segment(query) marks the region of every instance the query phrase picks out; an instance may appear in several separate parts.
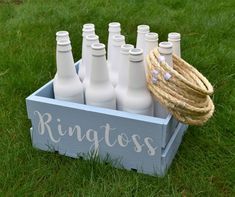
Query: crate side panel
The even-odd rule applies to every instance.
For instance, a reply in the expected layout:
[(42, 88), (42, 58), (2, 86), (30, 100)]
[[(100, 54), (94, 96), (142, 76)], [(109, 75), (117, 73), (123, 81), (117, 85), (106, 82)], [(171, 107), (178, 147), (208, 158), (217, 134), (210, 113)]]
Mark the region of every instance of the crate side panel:
[(179, 123), (179, 121), (177, 121), (172, 115), (171, 118), (170, 117), (169, 121), (167, 125), (166, 124), (163, 130), (163, 134), (162, 147), (165, 148), (171, 138), (177, 127)]
[(53, 81), (52, 81), (45, 86), (44, 87), (44, 88), (39, 91), (36, 95), (36, 96), (40, 96), (48, 98), (54, 98), (53, 83)]
[(104, 157), (109, 154), (112, 159), (119, 159), (121, 164), (125, 168), (129, 169), (133, 168), (146, 173), (151, 174), (160, 172), (161, 166), (161, 157), (162, 151), (161, 147), (162, 139), (162, 125), (121, 117), (116, 117), (109, 115), (81, 110), (67, 107), (33, 101), (27, 103), (28, 107), (30, 110), (30, 116), (33, 126), (33, 132), (32, 136), (34, 146), (43, 150), (55, 150), (63, 154), (70, 156), (75, 157), (85, 154), (89, 154), (94, 151), (98, 152), (100, 156)]
[(181, 143), (182, 139), (183, 136), (185, 131), (188, 127), (187, 125), (180, 123), (179, 123), (176, 129), (167, 145), (162, 155), (162, 174), (166, 174), (165, 173), (171, 164), (174, 158)]

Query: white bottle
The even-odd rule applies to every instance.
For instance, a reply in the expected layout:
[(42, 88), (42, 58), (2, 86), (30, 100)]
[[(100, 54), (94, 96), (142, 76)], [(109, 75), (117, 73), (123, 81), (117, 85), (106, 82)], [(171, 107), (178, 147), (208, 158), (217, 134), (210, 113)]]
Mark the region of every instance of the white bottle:
[[(158, 48), (160, 55), (164, 56), (164, 58), (166, 62), (169, 66), (173, 67), (172, 52), (172, 43), (170, 42), (162, 42), (159, 44), (159, 48)], [(169, 115), (169, 111), (163, 106), (155, 99), (154, 100), (154, 116), (161, 118), (165, 118)]]
[[(181, 45), (180, 43), (181, 37), (180, 33), (172, 32), (173, 33), (169, 33), (168, 36), (168, 42), (171, 42), (173, 46), (173, 54), (178, 55), (176, 56), (181, 57)], [(173, 119), (175, 123), (176, 126), (178, 121), (175, 118), (174, 117)]]
[(115, 35), (112, 37), (112, 41), (111, 50), (112, 51), (109, 62), (109, 73), (110, 79), (112, 83), (113, 86), (115, 87), (117, 83), (118, 79), (118, 71), (120, 64), (120, 53), (121, 47), (124, 43), (125, 45), (125, 37), (122, 35)]
[(152, 32), (145, 34), (144, 45), (144, 57), (145, 69), (146, 74), (147, 72), (147, 65), (146, 58), (150, 51), (153, 49), (158, 47), (158, 34), (153, 32)]
[(125, 99), (125, 95), (127, 90), (128, 85), (129, 67), (129, 51), (134, 48), (134, 46), (130, 44), (125, 44), (121, 46), (120, 57), (120, 62), (118, 74), (118, 81), (117, 85), (115, 89), (117, 100), (117, 109), (119, 110), (123, 110), (123, 100)]
[(109, 30), (108, 40), (107, 57), (108, 65), (109, 63), (110, 57), (112, 53), (111, 49), (112, 43), (112, 37), (115, 35), (120, 35), (121, 33), (121, 27), (120, 23), (116, 22), (111, 22), (110, 24), (109, 22), (109, 27), (108, 32)]
[(150, 27), (147, 25), (139, 25), (137, 28), (137, 35), (136, 48), (140, 48), (144, 50), (144, 40), (145, 34), (150, 32)]
[(71, 49), (71, 45), (69, 40), (61, 40), (57, 42), (57, 59), (56, 57), (57, 63), (57, 72), (54, 78), (53, 84), (54, 92), (55, 99), (62, 100), (70, 101), (80, 103), (84, 103), (84, 97), (83, 88), (80, 80), (76, 72), (75, 66), (74, 65), (74, 61)]
[(179, 57), (181, 57), (181, 50), (180, 43), (181, 37), (180, 33), (172, 32), (173, 33), (169, 33), (168, 36), (168, 42), (171, 42), (173, 45), (173, 53)]
[(87, 58), (85, 73), (85, 77), (83, 81), (83, 84), (84, 90), (89, 82), (90, 76), (91, 65), (92, 51), (91, 45), (95, 43), (99, 43), (99, 37), (96, 35), (90, 35), (86, 36), (86, 60)]
[(89, 83), (88, 83), (85, 91), (86, 103), (88, 105), (112, 109), (116, 109), (116, 98), (114, 89), (109, 79), (106, 57), (105, 45), (101, 43), (94, 43), (96, 44), (92, 44), (92, 51), (91, 68), (90, 79)]
[(143, 50), (138, 48), (135, 48), (130, 50), (129, 61), (128, 85), (124, 100), (123, 101), (123, 111), (139, 114), (153, 116), (153, 103), (151, 95), (148, 89), (147, 90), (146, 77), (144, 70), (143, 55)]
[(87, 57), (86, 52), (87, 54), (86, 49), (86, 36), (89, 35), (95, 35), (95, 28), (94, 24), (88, 23), (83, 25), (82, 34), (83, 39), (82, 42), (82, 58), (79, 66), (79, 70), (78, 73), (81, 80), (82, 81), (84, 80), (85, 76), (86, 65), (88, 60)]

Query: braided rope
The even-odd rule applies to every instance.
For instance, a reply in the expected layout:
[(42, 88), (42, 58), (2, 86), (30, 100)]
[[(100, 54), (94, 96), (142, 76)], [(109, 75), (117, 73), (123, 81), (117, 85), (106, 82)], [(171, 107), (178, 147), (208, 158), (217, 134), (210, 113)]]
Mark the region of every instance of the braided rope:
[(146, 57), (148, 67), (147, 80), (149, 90), (153, 93), (154, 97), (172, 113), (175, 118), (184, 123), (192, 125), (201, 125), (208, 121), (208, 120), (213, 114), (214, 110), (214, 106), (213, 102), (210, 97), (213, 93), (213, 88), (209, 81), (195, 68), (179, 57), (173, 54), (173, 67), (169, 66), (165, 61), (162, 61), (159, 53), (157, 49), (153, 49)]

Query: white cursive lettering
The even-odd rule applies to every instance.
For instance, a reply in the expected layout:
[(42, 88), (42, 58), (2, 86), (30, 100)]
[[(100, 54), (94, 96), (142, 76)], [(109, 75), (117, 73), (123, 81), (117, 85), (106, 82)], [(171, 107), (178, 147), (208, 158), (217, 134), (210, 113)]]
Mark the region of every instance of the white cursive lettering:
[(117, 139), (116, 141), (115, 139), (113, 143), (110, 142), (110, 132), (111, 130), (115, 130), (115, 128), (111, 128), (109, 124), (107, 122), (106, 125), (101, 126), (101, 128), (105, 128), (105, 136), (104, 136), (106, 144), (110, 147), (112, 147), (117, 143)]
[(155, 155), (155, 150), (156, 152), (157, 147), (153, 147), (150, 143), (150, 141), (153, 142), (153, 139), (149, 137), (146, 137), (144, 140), (145, 143), (148, 148), (148, 149), (147, 153), (151, 156)]
[(142, 152), (142, 148), (144, 145), (145, 144), (141, 144), (137, 141), (141, 139), (139, 135), (135, 134), (133, 136), (132, 134), (132, 139), (135, 146), (134, 145), (134, 150), (137, 152)]
[(128, 136), (124, 133), (120, 133), (122, 134), (118, 135), (118, 142), (121, 147), (125, 147), (128, 146), (129, 142), (131, 142), (128, 138)]
[[(41, 113), (39, 111), (35, 111), (34, 114), (37, 115), (38, 115), (39, 119), (38, 127), (38, 131), (40, 135), (44, 135), (45, 131), (45, 129), (47, 130), (50, 138), (54, 143), (56, 143), (60, 142), (60, 138), (56, 139), (54, 138), (52, 134), (51, 127), (49, 125), (50, 121), (51, 123), (52, 117), (50, 113), (44, 113), (42, 116)], [(44, 117), (48, 117), (47, 118), (44, 122)]]

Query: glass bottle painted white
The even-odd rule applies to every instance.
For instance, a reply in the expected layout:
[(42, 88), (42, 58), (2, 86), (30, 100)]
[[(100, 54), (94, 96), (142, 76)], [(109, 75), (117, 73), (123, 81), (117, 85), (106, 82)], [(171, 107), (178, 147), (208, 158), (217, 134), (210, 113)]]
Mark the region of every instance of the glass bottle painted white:
[(111, 81), (113, 86), (115, 87), (117, 83), (118, 79), (118, 71), (120, 64), (120, 53), (121, 47), (124, 43), (125, 45), (125, 37), (122, 35), (115, 35), (112, 38), (111, 52), (112, 51), (110, 58), (109, 65), (109, 71), (110, 81)]
[(129, 61), (128, 85), (127, 90), (125, 96), (123, 100), (123, 111), (139, 114), (151, 116), (153, 116), (153, 103), (151, 95), (148, 89), (147, 90), (146, 77), (144, 70), (143, 55), (143, 50), (138, 48), (135, 48), (130, 50)]
[(171, 42), (173, 45), (173, 53), (178, 56), (181, 57), (181, 48), (180, 43), (181, 37), (180, 33), (172, 32), (173, 33), (169, 33), (168, 36), (168, 42)]
[[(168, 65), (172, 67), (173, 66), (172, 53), (172, 43), (170, 42), (161, 42), (158, 49), (160, 54), (161, 55), (165, 58), (161, 59), (166, 62)], [(154, 100), (154, 116), (161, 118), (165, 118), (169, 115), (169, 111), (163, 106), (155, 99)]]
[(91, 45), (95, 43), (99, 43), (99, 37), (96, 35), (90, 35), (86, 36), (86, 59), (87, 59), (85, 72), (85, 76), (83, 82), (84, 91), (86, 88), (88, 82), (89, 84), (90, 74), (91, 66), (92, 50)]
[(116, 87), (115, 88), (116, 95), (117, 99), (117, 109), (119, 110), (123, 110), (123, 100), (125, 99), (125, 95), (127, 90), (128, 85), (129, 67), (129, 51), (134, 48), (134, 46), (130, 44), (125, 44), (121, 46), (120, 55), (120, 62), (118, 74), (118, 82)]
[(85, 76), (86, 65), (88, 60), (87, 57), (86, 52), (87, 54), (86, 49), (87, 49), (86, 46), (86, 36), (89, 35), (95, 35), (95, 28), (94, 24), (90, 23), (88, 23), (83, 25), (82, 34), (83, 39), (82, 40), (82, 58), (79, 65), (79, 69), (78, 73), (81, 80), (82, 81), (84, 80)]
[(89, 83), (88, 83), (85, 91), (86, 103), (88, 105), (112, 109), (116, 109), (116, 98), (114, 89), (109, 79), (106, 57), (105, 45), (101, 43), (94, 43), (96, 44), (92, 44), (92, 51), (91, 68), (90, 79)]
[(111, 47), (112, 45), (112, 37), (115, 35), (120, 35), (121, 33), (121, 27), (120, 23), (116, 22), (111, 22), (110, 24), (109, 22), (109, 27), (108, 29), (109, 33), (108, 37), (108, 41), (107, 54), (108, 52), (107, 56), (108, 66), (109, 66), (110, 57), (112, 53)]
[(57, 42), (57, 59), (56, 57), (57, 63), (57, 72), (54, 78), (53, 85), (55, 99), (62, 100), (70, 101), (80, 103), (84, 103), (84, 96), (82, 84), (76, 72), (75, 66), (74, 65), (74, 61), (71, 49), (72, 49), (71, 45), (69, 40), (61, 40)]
[(158, 47), (158, 34), (153, 32), (152, 32), (145, 34), (144, 45), (144, 56), (145, 70), (147, 74), (147, 66), (146, 57), (149, 52), (153, 49)]
[(150, 27), (147, 25), (138, 25), (137, 30), (137, 37), (136, 44), (136, 48), (140, 48), (144, 50), (144, 40), (145, 34), (150, 32)]

